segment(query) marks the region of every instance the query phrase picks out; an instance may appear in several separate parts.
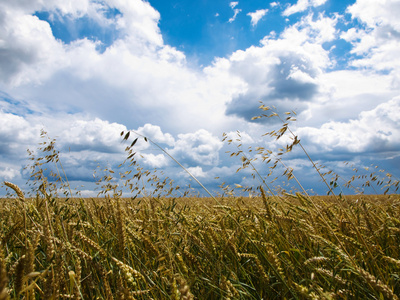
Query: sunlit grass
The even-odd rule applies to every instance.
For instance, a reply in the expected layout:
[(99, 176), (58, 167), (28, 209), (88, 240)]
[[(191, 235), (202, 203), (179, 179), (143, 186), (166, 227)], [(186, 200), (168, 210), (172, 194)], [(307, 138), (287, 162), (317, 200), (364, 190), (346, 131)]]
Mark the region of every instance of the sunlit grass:
[[(400, 198), (396, 196), (360, 196), (346, 197), (339, 206), (336, 198), (312, 197), (315, 207), (300, 195), (284, 195), (278, 199), (246, 198), (236, 197), (221, 199), (217, 206), (212, 198), (196, 198), (124, 199), (114, 198), (78, 199), (54, 199), (43, 197), (22, 201), (15, 199), (2, 199), (1, 215), (1, 259), (2, 289), (8, 290), (11, 298), (44, 298), (122, 299), (132, 297), (138, 299), (242, 299), (306, 299), (310, 298), (333, 299), (390, 299), (400, 292), (398, 273), (400, 268), (399, 246), (400, 238)], [(351, 223), (345, 215), (355, 216)], [(374, 257), (367, 255), (370, 250)]]

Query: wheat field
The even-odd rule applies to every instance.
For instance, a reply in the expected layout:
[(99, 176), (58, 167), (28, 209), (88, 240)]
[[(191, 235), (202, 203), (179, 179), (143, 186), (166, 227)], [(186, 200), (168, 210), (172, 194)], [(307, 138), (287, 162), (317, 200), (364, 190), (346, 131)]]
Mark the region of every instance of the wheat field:
[(400, 292), (399, 278), (400, 262), (400, 196), (355, 196), (338, 199), (334, 197), (317, 197), (307, 198), (301, 194), (288, 194), (277, 197), (262, 196), (253, 198), (233, 197), (220, 198), (218, 206), (212, 198), (153, 198), (127, 199), (116, 197), (85, 199), (52, 198), (49, 194), (26, 199), (17, 186), (5, 183), (16, 192), (17, 198), (2, 199), (0, 211), (0, 299), (131, 299), (398, 299)]
[[(8, 190), (7, 196), (0, 200), (0, 299), (270, 299), (400, 299), (400, 197), (397, 193), (399, 181), (389, 174), (384, 180), (375, 175), (353, 177), (344, 184), (352, 187), (356, 180), (364, 180), (365, 187), (372, 184), (386, 188), (385, 194), (344, 196), (335, 192), (340, 176), (317, 166), (310, 158), (312, 165), (327, 185), (329, 196), (308, 196), (290, 167), (286, 167), (282, 176), (299, 184), (299, 191), (288, 192), (281, 190), (275, 193), (264, 180), (254, 189), (243, 188), (251, 197), (236, 195), (227, 187), (223, 187), (223, 193), (216, 197), (198, 182), (211, 197), (195, 197), (185, 192), (177, 197), (173, 192), (179, 189), (171, 181), (161, 180), (152, 173), (137, 166), (134, 149), (137, 138), (128, 146), (126, 163), (136, 171), (119, 174), (125, 185), (136, 196), (125, 198), (113, 180), (114, 172), (109, 169), (99, 183), (101, 197), (85, 198), (73, 196), (54, 141), (46, 137), (40, 148), (41, 156), (31, 153), (31, 192), (26, 194), (12, 182), (4, 182), (2, 187)], [(256, 149), (258, 157), (275, 168), (279, 164), (285, 165), (281, 157), (295, 147), (304, 148), (288, 126), (292, 116), (288, 116), (280, 129), (266, 134), (278, 139), (286, 133), (292, 134), (292, 142), (274, 157), (272, 152), (260, 147)], [(239, 169), (252, 168), (255, 179), (259, 174), (249, 153), (242, 151), (239, 144), (238, 150), (230, 154), (234, 157), (239, 156), (243, 165)], [(145, 177), (151, 182), (152, 192), (147, 194), (137, 183)], [(50, 174), (43, 171), (49, 163), (55, 166)], [(130, 134), (122, 132), (123, 140), (128, 140)], [(235, 142), (223, 136), (228, 144)]]

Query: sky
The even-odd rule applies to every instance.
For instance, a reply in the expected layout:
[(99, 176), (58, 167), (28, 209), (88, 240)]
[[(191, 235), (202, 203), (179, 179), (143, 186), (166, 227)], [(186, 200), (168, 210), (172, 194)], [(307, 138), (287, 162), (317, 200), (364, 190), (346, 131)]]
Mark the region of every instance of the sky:
[[(260, 104), (273, 108), (284, 119), (286, 112), (296, 111), (296, 122), (290, 122), (290, 129), (315, 163), (340, 175), (338, 183), (344, 183), (354, 176), (374, 174), (383, 177), (389, 172), (398, 181), (400, 161), (400, 0), (294, 0), (290, 1), (158, 0), (0, 0), (0, 181), (10, 181), (26, 189), (30, 174), (28, 149), (40, 157), (41, 130), (45, 131), (50, 139), (55, 139), (62, 167), (72, 188), (80, 191), (82, 196), (95, 196), (99, 191), (94, 183), (106, 169), (116, 172), (114, 182), (122, 186), (124, 180), (117, 179), (117, 174), (131, 170), (134, 175), (136, 166), (119, 166), (127, 156), (124, 150), (136, 136), (132, 133), (129, 141), (124, 143), (119, 133), (132, 130), (152, 140), (182, 165), (214, 194), (221, 193), (220, 185), (257, 187), (260, 183), (251, 167), (236, 172), (242, 165), (241, 155), (231, 157), (230, 153), (241, 149), (270, 188), (302, 189), (294, 180), (287, 181), (281, 176), (289, 166), (302, 186), (310, 193), (325, 194), (328, 190), (299, 145), (295, 145), (292, 152), (279, 156), (279, 149), (292, 142), (290, 133), (277, 140), (263, 134), (283, 127), (277, 117), (252, 119), (266, 112), (259, 109)], [(205, 193), (197, 183), (160, 148), (140, 138), (133, 148), (138, 165), (145, 170), (155, 171), (160, 178), (168, 177), (183, 190), (190, 188), (195, 192)], [(359, 185), (357, 189), (342, 189), (343, 193), (381, 193), (380, 189), (365, 188)], [(269, 149), (272, 153), (272, 161), (268, 164), (255, 149)], [(271, 164), (278, 156), (282, 159), (269, 177)], [(152, 188), (143, 180), (136, 184)], [(224, 133), (233, 143), (223, 142)], [(47, 168), (54, 171), (55, 165), (50, 163)], [(2, 186), (0, 196), (6, 192)]]

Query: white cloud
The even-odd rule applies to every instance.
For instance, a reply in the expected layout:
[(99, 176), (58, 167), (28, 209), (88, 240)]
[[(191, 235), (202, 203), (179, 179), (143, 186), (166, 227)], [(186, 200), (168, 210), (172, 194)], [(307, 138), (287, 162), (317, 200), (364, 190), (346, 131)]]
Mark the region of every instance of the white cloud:
[[(127, 132), (127, 127), (121, 124), (79, 114), (62, 114), (46, 115), (33, 112), (26, 116), (18, 116), (11, 113), (6, 113), (0, 110), (0, 151), (2, 159), (0, 161), (0, 173), (3, 177), (20, 179), (23, 177), (18, 168), (5, 162), (12, 157), (25, 161), (27, 148), (35, 149), (39, 146), (41, 129), (47, 130), (49, 138), (56, 138), (56, 149), (61, 151), (60, 158), (68, 178), (72, 182), (82, 181), (87, 182), (93, 179), (92, 174), (97, 165), (102, 167), (108, 166), (113, 168), (124, 161), (127, 155), (124, 150), (136, 137), (133, 132), (128, 142), (122, 142), (121, 131)], [(166, 151), (182, 163), (189, 167), (215, 165), (219, 163), (219, 151), (223, 145), (219, 138), (204, 129), (191, 133), (179, 134), (175, 139), (171, 133), (163, 133), (159, 126), (148, 123), (134, 131), (150, 138), (161, 146), (167, 145)], [(172, 161), (157, 148), (140, 138), (134, 147), (138, 161), (147, 168), (166, 168)], [(5, 106), (9, 110), (13, 106)], [(156, 151), (156, 153), (149, 153), (149, 151)]]
[(370, 152), (395, 151), (400, 145), (398, 137), (400, 136), (400, 97), (396, 97), (389, 101), (381, 104), (369, 111), (364, 111), (360, 113), (358, 119), (350, 120), (347, 122), (342, 122), (332, 121), (322, 125), (320, 128), (312, 128), (308, 127), (300, 128), (297, 132), (300, 137), (306, 138), (309, 143), (314, 143), (324, 147), (324, 151), (344, 150), (352, 152)]
[(306, 109), (299, 117), (305, 125), (318, 127), (327, 122), (335, 120), (341, 120), (356, 119), (362, 110), (372, 110), (379, 104), (385, 103), (398, 94), (397, 92), (391, 89), (391, 75), (386, 75), (376, 74), (375, 72), (362, 70), (339, 70), (321, 74), (318, 79), (320, 93), (315, 102)]
[(0, 166), (0, 178), (2, 178), (4, 180), (10, 181), (20, 176), (20, 171), (11, 167), (7, 166), (3, 167), (4, 166)]
[(6, 113), (0, 110), (0, 144), (1, 152), (8, 155), (17, 157), (26, 153), (26, 149), (33, 143), (37, 142), (40, 134), (40, 125), (36, 124), (31, 124), (25, 119), (21, 116), (18, 116), (11, 113)]
[(144, 162), (151, 168), (160, 168), (165, 167), (169, 165), (169, 158), (164, 155), (165, 154), (160, 154), (156, 155), (152, 154), (141, 153), (140, 155), (144, 158)]
[[(199, 166), (195, 166), (197, 167), (190, 167), (186, 169), (196, 178), (203, 178), (207, 177), (207, 172), (204, 172), (202, 168)], [(190, 176), (187, 172), (183, 171), (182, 170), (181, 175), (182, 175), (186, 177), (190, 177)]]
[(86, 149), (93, 149), (102, 152), (110, 152), (121, 151), (123, 147), (118, 147), (121, 143), (120, 131), (126, 131), (126, 127), (120, 124), (112, 123), (95, 118), (94, 120), (77, 120), (70, 122), (69, 126), (62, 131), (61, 136), (61, 144), (72, 146), (73, 148)]
[(249, 120), (260, 113), (257, 108), (260, 100), (275, 106), (284, 111), (295, 109), (300, 112), (313, 102), (319, 93), (319, 78), (331, 64), (328, 50), (323, 49), (322, 44), (335, 38), (335, 32), (336, 18), (327, 18), (321, 14), (314, 21), (311, 14), (303, 18), (297, 23), (285, 29), (283, 33), (277, 38), (268, 36), (263, 39), (260, 47), (253, 46), (243, 51), (236, 51), (225, 61), (221, 60), (216, 63), (215, 67), (219, 68), (219, 64), (228, 64), (230, 74), (241, 78), (246, 84), (243, 90), (233, 95), (233, 99), (228, 105), (227, 110), (228, 114), (236, 115)]
[(243, 10), (235, 8), (239, 3), (239, 2), (235, 1), (237, 2), (230, 2), (230, 6), (234, 12), (234, 16), (229, 19), (228, 22), (231, 23), (236, 20), (237, 15)]
[(261, 19), (263, 17), (267, 14), (268, 10), (269, 9), (261, 9), (259, 10), (254, 11), (256, 12), (251, 12), (247, 14), (247, 15), (251, 17), (251, 23), (254, 28)]
[[(93, 147), (90, 149), (76, 149), (74, 151), (63, 148), (59, 155), (60, 161), (70, 183), (85, 182), (85, 186), (91, 182), (100, 179), (101, 176), (105, 174), (104, 170), (106, 169), (114, 171), (114, 178), (119, 178), (118, 172), (123, 170), (117, 166), (122, 163), (127, 156), (121, 152), (118, 153), (102, 152), (102, 148), (100, 147)], [(56, 149), (60, 149), (59, 144), (57, 139), (56, 145)], [(50, 165), (46, 168), (54, 169), (54, 165)]]
[[(356, 70), (337, 70), (339, 71), (325, 73), (320, 77), (324, 85), (328, 86), (333, 95), (332, 94), (333, 99), (338, 99), (346, 97), (350, 98), (359, 95), (378, 95), (378, 97), (382, 97), (386, 93), (390, 91), (390, 76), (378, 74), (372, 71)], [(386, 101), (389, 99), (384, 99), (381, 101)]]
[(169, 146), (173, 146), (175, 142), (175, 140), (172, 135), (168, 133), (164, 134), (159, 126), (153, 125), (148, 123), (143, 126), (144, 127), (139, 127), (136, 131), (144, 136), (149, 138), (156, 143), (160, 143), (165, 144)]
[(91, 190), (79, 190), (79, 195), (80, 195), (85, 198), (96, 197), (97, 197), (98, 193), (98, 192)]
[(342, 38), (352, 43), (353, 47), (352, 52), (360, 56), (352, 61), (352, 65), (356, 67), (365, 67), (380, 71), (389, 71), (393, 78), (393, 87), (400, 87), (400, 63), (398, 59), (398, 52), (400, 48), (400, 21), (398, 17), (400, 13), (400, 1), (396, 0), (377, 1), (363, 0), (359, 0), (347, 9), (347, 12), (351, 14), (353, 18), (357, 18), (366, 28), (355, 29), (353, 28), (342, 34)]
[(52, 11), (59, 10), (63, 14), (70, 14), (74, 16), (85, 14), (89, 10), (90, 4), (90, 0), (71, 0), (67, 1), (59, 0), (15, 0), (13, 1), (3, 1), (0, 4), (4, 10), (8, 9), (12, 9), (18, 12), (26, 13), (30, 14), (40, 10), (45, 9)]
[(233, 9), (240, 3), (236, 1), (234, 2), (230, 2), (230, 7)]
[(162, 62), (171, 63), (175, 64), (180, 67), (184, 67), (186, 64), (186, 56), (181, 52), (176, 50), (176, 48), (171, 47), (167, 45), (166, 45), (159, 51), (158, 52), (158, 57)]
[[(121, 131), (127, 132), (127, 128), (123, 124), (113, 123), (97, 118), (92, 119), (82, 115), (40, 115), (18, 116), (0, 111), (0, 151), (2, 159), (0, 161), (0, 176), (8, 180), (15, 179), (20, 180), (28, 174), (22, 175), (20, 166), (7, 164), (7, 158), (16, 157), (20, 160), (25, 160), (27, 147), (33, 150), (39, 146), (40, 138), (40, 129), (43, 128), (47, 131), (50, 138), (56, 138), (55, 148), (61, 151), (60, 160), (70, 182), (88, 182), (93, 180), (93, 172), (97, 167), (114, 169), (117, 175), (118, 168), (116, 166), (123, 162), (127, 155), (124, 151), (125, 147), (136, 138), (133, 132), (128, 142), (122, 142)], [(217, 165), (219, 161), (219, 151), (222, 146), (222, 142), (206, 130), (199, 130), (193, 133), (179, 134), (176, 140), (170, 133), (163, 133), (160, 127), (149, 123), (134, 131), (147, 136), (157, 143), (169, 145), (170, 149), (166, 148), (166, 151), (179, 161), (190, 168), (198, 176), (205, 176), (206, 172), (202, 172), (195, 166), (210, 165)], [(140, 139), (134, 147), (137, 160), (147, 168), (165, 168), (171, 164), (171, 159), (164, 154), (157, 148)], [(41, 126), (37, 125), (38, 117), (41, 121)], [(149, 151), (156, 151), (156, 153), (149, 153)]]
[(48, 23), (40, 20), (35, 16), (19, 14), (14, 12), (7, 12), (2, 14), (3, 20), (2, 30), (0, 32), (0, 53), (2, 60), (0, 71), (0, 81), (8, 83), (14, 86), (26, 83), (32, 82), (36, 84), (48, 78), (55, 68), (62, 68), (65, 64), (63, 57), (64, 52), (61, 43), (53, 38), (51, 29)]
[[(266, 105), (276, 105), (280, 111), (293, 109), (300, 113), (297, 128), (301, 136), (312, 145), (334, 152), (338, 149), (352, 152), (369, 151), (374, 144), (377, 152), (399, 147), (394, 138), (399, 136), (398, 119), (393, 113), (398, 113), (400, 77), (397, 54), (399, 48), (398, 37), (397, 2), (387, 0), (384, 4), (359, 0), (347, 11), (365, 25), (342, 33), (341, 37), (353, 44), (353, 53), (364, 57), (352, 60), (353, 69), (327, 72), (334, 64), (324, 43), (335, 41), (339, 34), (335, 27), (342, 19), (336, 16), (328, 17), (324, 14), (314, 16), (310, 13), (278, 34), (266, 36), (259, 45), (235, 52), (225, 58), (216, 58), (209, 67), (193, 69), (184, 52), (164, 43), (158, 24), (161, 15), (146, 1), (108, 0), (104, 1), (17, 0), (0, 3), (0, 21), (3, 29), (0, 33), (0, 54), (6, 57), (0, 67), (0, 90), (24, 102), (0, 104), (0, 176), (21, 178), (18, 165), (4, 163), (12, 156), (24, 157), (26, 148), (37, 147), (41, 127), (48, 130), (50, 137), (57, 137), (57, 145), (68, 152), (62, 156), (64, 165), (73, 180), (89, 180), (97, 161), (100, 165), (118, 165), (125, 157), (123, 150), (127, 143), (121, 143), (120, 131), (131, 128), (159, 143), (172, 155), (205, 181), (212, 175), (233, 178), (237, 166), (228, 168), (219, 153), (223, 146), (218, 136), (223, 132), (231, 133), (238, 129), (242, 132), (242, 141), (246, 146), (261, 142), (258, 134), (267, 132), (272, 125), (268, 123), (249, 123), (250, 118), (259, 114), (259, 100), (264, 100)], [(31, 15), (34, 11), (48, 10), (53, 17), (63, 20), (85, 17), (101, 26), (116, 28), (115, 40), (103, 51), (99, 51), (99, 43), (88, 39), (78, 39), (67, 44), (55, 39), (48, 23)], [(171, 168), (173, 162), (154, 147), (140, 139), (134, 149), (142, 156), (145, 167)], [(325, 1), (300, 1), (284, 10), (288, 15), (322, 5)], [(248, 14), (255, 26), (268, 10)], [(235, 14), (232, 23), (240, 11), (238, 0), (229, 4)], [(120, 11), (120, 15), (109, 17), (106, 10), (115, 8)], [(273, 1), (271, 9), (284, 5)], [(181, 173), (172, 167), (173, 176)]]
[(26, 150), (30, 149), (36, 157), (46, 155), (39, 151), (38, 147), (42, 147), (39, 143), (45, 141), (40, 135), (42, 129), (48, 133), (48, 137), (56, 140), (55, 149), (60, 151), (61, 162), (71, 181), (80, 180), (93, 180), (91, 175), (96, 166), (96, 161), (104, 166), (109, 162), (122, 162), (125, 155), (123, 151), (125, 147), (121, 142), (120, 130), (126, 130), (126, 126), (96, 119), (88, 120), (82, 115), (72, 115), (64, 114), (46, 115), (33, 112), (23, 116), (18, 116), (0, 111), (0, 175), (15, 180), (19, 180), (18, 184), (24, 184), (29, 175), (30, 169), (24, 170), (24, 166), (29, 164)]
[(154, 51), (155, 47), (159, 47), (163, 45), (163, 42), (158, 23), (160, 16), (159, 12), (152, 7), (147, 1), (137, 0), (128, 1), (122, 0), (108, 0), (107, 2), (122, 12), (123, 16), (122, 18), (118, 18), (117, 23), (120, 29), (123, 29), (127, 37), (125, 38), (131, 46), (129, 50), (135, 51), (135, 47), (139, 46), (148, 48)]
[[(239, 80), (207, 68), (199, 72), (187, 67), (184, 53), (162, 43), (162, 39), (158, 26), (159, 14), (146, 2), (141, 2), (136, 5), (121, 1), (111, 0), (106, 2), (109, 6), (118, 8), (124, 14), (113, 20), (119, 24), (120, 36), (102, 53), (98, 52), (96, 43), (86, 39), (76, 40), (66, 45), (55, 39), (48, 23), (32, 16), (22, 14), (19, 24), (25, 33), (16, 35), (15, 29), (5, 43), (10, 66), (1, 68), (0, 86), (2, 90), (8, 92), (21, 99), (29, 99), (29, 108), (38, 111), (69, 111), (76, 112), (89, 111), (95, 116), (115, 122), (123, 123), (133, 128), (143, 124), (156, 117), (165, 129), (177, 131), (184, 123), (187, 130), (192, 131), (201, 126), (208, 130), (219, 130), (224, 122), (223, 118), (225, 103), (241, 84)], [(43, 38), (30, 32), (37, 25), (43, 32)], [(4, 20), (11, 28), (16, 25), (16, 21), (11, 18)], [(28, 50), (28, 59), (18, 54)], [(182, 122), (169, 122), (172, 116)], [(25, 20), (30, 19), (35, 26)], [(13, 84), (6, 82), (11, 78)], [(37, 43), (37, 36), (42, 43)], [(9, 6), (6, 7), (12, 13)]]
[(297, 82), (300, 83), (307, 83), (316, 84), (317, 82), (314, 78), (307, 73), (299, 69), (299, 67), (295, 66), (292, 68), (291, 69), (289, 75), (285, 78), (288, 79), (292, 79)]
[(299, 1), (295, 4), (288, 7), (283, 13), (284, 16), (289, 16), (296, 13), (302, 12), (306, 10), (310, 7), (317, 7), (322, 5), (328, 0), (297, 0)]
[(324, 16), (324, 14), (319, 14), (314, 22), (313, 14), (309, 14), (303, 17), (302, 17), (300, 21), (289, 27), (285, 29), (284, 33), (282, 35), (285, 39), (291, 40), (297, 43), (305, 43), (307, 42), (319, 45), (322, 45), (322, 43), (334, 40), (337, 34), (335, 27), (338, 21), (337, 16), (329, 17)]
[(60, 17), (77, 18), (86, 16), (98, 22), (99, 26), (106, 24), (104, 15), (104, 6), (113, 7), (121, 11), (122, 16), (114, 19), (107, 19), (108, 23), (114, 22), (120, 32), (120, 36), (124, 39), (119, 40), (130, 53), (140, 55), (155, 53), (161, 48), (160, 55), (163, 59), (176, 59), (181, 62), (183, 58), (181, 54), (169, 47), (164, 48), (161, 34), (158, 27), (159, 13), (146, 2), (139, 0), (127, 1), (115, 0), (107, 0), (103, 6), (97, 2), (81, 1), (47, 1), (43, 3), (34, 0), (27, 8), (22, 8), (23, 0), (13, 4), (5, 3), (0, 4), (4, 10), (0, 16), (4, 29), (0, 33), (0, 52), (4, 58), (0, 74), (0, 81), (17, 85), (29, 83), (40, 84), (56, 72), (69, 67), (81, 69), (91, 63), (95, 64), (99, 61), (93, 58), (100, 57), (96, 50), (97, 43), (85, 39), (76, 41), (69, 46), (54, 38), (49, 23), (29, 14), (45, 9), (51, 13), (58, 13)]
[(347, 8), (347, 11), (352, 14), (353, 18), (359, 18), (361, 21), (366, 23), (368, 27), (372, 28), (385, 26), (386, 25), (392, 26), (396, 31), (400, 31), (400, 21), (398, 17), (400, 13), (400, 1), (396, 0), (385, 0), (381, 1), (367, 0), (357, 0), (355, 4)]
[(310, 5), (309, 0), (297, 0), (299, 1), (295, 4), (288, 7), (283, 13), (284, 16), (289, 16), (296, 13), (301, 12), (307, 9), (309, 6)]
[(209, 165), (214, 165), (218, 164), (219, 158), (218, 152), (222, 147), (222, 142), (216, 137), (206, 130), (201, 129), (193, 133), (179, 134), (173, 149), (167, 149), (167, 152), (171, 154), (175, 158), (182, 163), (182, 161), (192, 164)]
[(226, 133), (227, 138), (230, 139), (236, 143), (234, 144), (240, 144), (238, 143), (245, 144), (251, 144), (255, 142), (253, 138), (247, 133), (245, 132), (231, 131)]

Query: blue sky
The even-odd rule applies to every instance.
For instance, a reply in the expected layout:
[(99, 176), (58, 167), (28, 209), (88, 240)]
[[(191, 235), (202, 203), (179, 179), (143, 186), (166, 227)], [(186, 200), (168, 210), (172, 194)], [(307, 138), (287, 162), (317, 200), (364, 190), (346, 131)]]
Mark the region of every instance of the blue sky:
[[(268, 33), (272, 32), (281, 33), (288, 24), (292, 24), (300, 19), (304, 14), (296, 13), (287, 18), (282, 17), (282, 11), (290, 5), (294, 5), (297, 1), (287, 1), (280, 3), (276, 1), (178, 1), (173, 2), (167, 1), (149, 1), (161, 14), (159, 26), (166, 42), (180, 50), (184, 51), (186, 55), (205, 65), (210, 63), (216, 56), (224, 57), (237, 50), (244, 50), (253, 45), (258, 45), (260, 40)], [(332, 3), (328, 2), (313, 9), (314, 13), (324, 12), (328, 15), (335, 13), (344, 14), (347, 5), (354, 3), (354, 1), (336, 1)], [(253, 27), (250, 14), (259, 11), (263, 14)], [(344, 16), (352, 23), (349, 15)], [(235, 10), (238, 11), (235, 17)], [(343, 54), (339, 52), (334, 54)]]
[[(240, 157), (229, 157), (228, 151), (235, 151), (235, 146), (222, 142), (223, 132), (234, 139), (236, 132), (240, 130), (242, 147), (263, 177), (270, 169), (252, 149), (263, 147), (276, 153), (290, 141), (289, 135), (277, 141), (262, 135), (269, 131), (279, 129), (280, 122), (273, 118), (251, 119), (260, 114), (260, 100), (267, 106), (274, 106), (280, 114), (293, 110), (297, 112), (297, 120), (291, 128), (315, 161), (338, 173), (346, 180), (354, 175), (352, 168), (343, 164), (345, 160), (369, 175), (372, 165), (398, 176), (400, 160), (400, 22), (397, 17), (400, 12), (400, 0), (373, 1), (369, 0), (340, 1), (328, 0), (258, 1), (67, 0), (20, 0), (10, 1), (0, 0), (0, 178), (24, 186), (29, 174), (23, 167), (28, 163), (26, 149), (37, 149), (42, 128), (52, 137), (56, 138), (63, 165), (72, 186), (77, 187), (87, 196), (94, 195), (93, 171), (99, 165), (118, 171), (117, 166), (125, 159), (124, 146), (119, 135), (121, 131), (133, 130), (151, 138), (178, 160), (212, 191), (217, 191), (220, 184), (257, 186), (260, 182), (253, 180), (249, 169), (236, 173), (241, 164)], [(138, 163), (146, 169), (157, 169), (183, 188), (189, 183), (197, 189), (196, 184), (168, 157), (156, 147), (141, 140), (136, 146)], [(283, 156), (283, 162), (292, 169), (306, 189), (323, 194), (326, 190), (302, 151), (296, 148), (293, 152)], [(282, 179), (283, 168), (278, 166), (268, 181), (277, 176), (275, 183), (290, 189)]]

